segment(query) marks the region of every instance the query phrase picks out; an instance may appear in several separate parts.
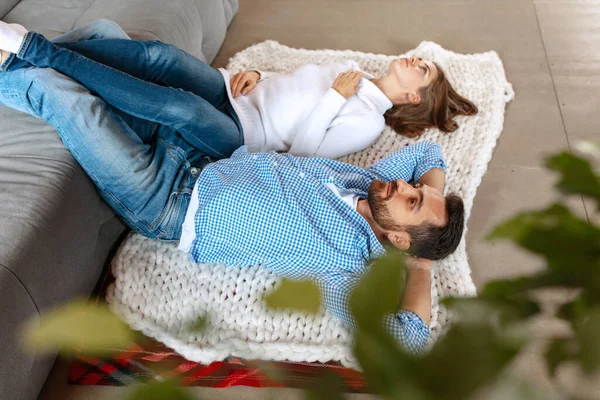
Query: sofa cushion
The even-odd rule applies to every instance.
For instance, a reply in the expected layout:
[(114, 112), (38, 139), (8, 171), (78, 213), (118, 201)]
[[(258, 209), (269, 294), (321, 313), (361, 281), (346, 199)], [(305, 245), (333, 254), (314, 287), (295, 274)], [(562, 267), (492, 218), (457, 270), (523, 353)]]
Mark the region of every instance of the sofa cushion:
[(20, 0), (0, 0), (0, 18), (4, 17), (19, 1)]
[(101, 18), (109, 19), (118, 23), (133, 39), (144, 40), (160, 40), (177, 46), (209, 64), (214, 59), (225, 37), (226, 29), (238, 7), (238, 0), (127, 0), (22, 0), (4, 19), (7, 22), (16, 22), (22, 24), (27, 28), (38, 32), (51, 39), (70, 30), (81, 27)]
[[(101, 225), (114, 218), (114, 214), (98, 195), (94, 186), (62, 143), (54, 128), (42, 120), (0, 105), (0, 119), (3, 128), (0, 132), (0, 221), (0, 263), (13, 272), (29, 292), (39, 308), (44, 308), (81, 291), (81, 277), (76, 274), (79, 267), (85, 275), (91, 272), (85, 269), (95, 250)], [(92, 289), (95, 280), (85, 284), (87, 290)], [(91, 274), (97, 278), (100, 269)]]
[(22, 336), (21, 329), (24, 320), (39, 317), (36, 307), (26, 290), (13, 273), (2, 265), (0, 265), (0, 292), (2, 296), (2, 311), (0, 315), (0, 349), (2, 353), (4, 362), (0, 363), (0, 394), (3, 399), (19, 399), (24, 387), (27, 387), (31, 368), (35, 358), (35, 353), (23, 349), (18, 339)]
[(81, 16), (94, 2), (94, 0), (21, 0), (3, 19), (5, 22), (22, 24), (28, 29), (34, 30), (42, 34), (51, 39), (65, 32), (72, 30), (76, 22)]
[(82, 16), (77, 22), (75, 27), (80, 27), (100, 18), (110, 19), (118, 23), (133, 39), (144, 40), (160, 40), (174, 45), (208, 63), (212, 62), (218, 51), (224, 39), (227, 27), (238, 7), (238, 0), (130, 0), (125, 2), (121, 0), (97, 0)]

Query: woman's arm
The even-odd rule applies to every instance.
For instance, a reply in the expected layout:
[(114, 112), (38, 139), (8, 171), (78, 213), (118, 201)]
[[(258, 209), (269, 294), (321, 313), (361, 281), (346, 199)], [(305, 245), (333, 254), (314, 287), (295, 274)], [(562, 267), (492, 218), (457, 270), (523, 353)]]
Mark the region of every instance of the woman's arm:
[[(351, 124), (340, 124), (336, 127), (332, 126), (332, 122), (338, 115), (341, 109), (348, 99), (354, 95), (359, 89), (358, 84), (362, 76), (362, 72), (349, 70), (339, 74), (331, 87), (325, 94), (313, 109), (304, 122), (297, 130), (289, 151), (292, 154), (300, 156), (315, 156), (320, 148), (326, 136), (332, 135), (335, 130), (340, 131), (339, 125), (345, 126), (341, 129), (352, 129)], [(345, 149), (345, 138), (335, 144), (341, 151), (327, 158), (335, 158), (352, 152)]]
[(326, 130), (324, 137), (314, 156), (333, 159), (357, 152), (365, 149), (377, 138), (384, 128), (385, 124), (383, 117), (377, 114), (372, 113), (366, 114), (349, 115), (338, 118), (334, 121), (335, 125)]

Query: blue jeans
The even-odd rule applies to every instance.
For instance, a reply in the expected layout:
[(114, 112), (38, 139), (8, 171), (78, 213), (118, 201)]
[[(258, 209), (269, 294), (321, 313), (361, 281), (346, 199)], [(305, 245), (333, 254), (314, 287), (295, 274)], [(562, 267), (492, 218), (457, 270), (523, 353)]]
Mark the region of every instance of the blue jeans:
[[(182, 224), (194, 184), (203, 165), (215, 159), (226, 157), (243, 143), (239, 122), (228, 101), (223, 79), (219, 72), (180, 50), (158, 42), (138, 42), (114, 37), (127, 37), (117, 25), (108, 21), (102, 21), (56, 39), (54, 45), (39, 35), (29, 32), (16, 58), (11, 56), (0, 68), (0, 103), (44, 119), (54, 126), (64, 143), (96, 185), (102, 197), (134, 230), (149, 237), (170, 240), (179, 239)], [(75, 43), (69, 40), (84, 40)]]

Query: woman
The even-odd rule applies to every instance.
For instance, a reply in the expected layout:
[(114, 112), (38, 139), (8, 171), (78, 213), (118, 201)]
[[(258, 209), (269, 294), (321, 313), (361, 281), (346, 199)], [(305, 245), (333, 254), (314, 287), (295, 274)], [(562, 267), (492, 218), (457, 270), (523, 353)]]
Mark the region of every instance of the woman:
[[(166, 111), (186, 121), (171, 125), (193, 146), (214, 158), (226, 157), (243, 143), (251, 151), (287, 151), (296, 155), (335, 158), (364, 149), (376, 139), (386, 123), (399, 133), (409, 137), (419, 136), (428, 127), (436, 127), (445, 132), (452, 132), (458, 127), (453, 118), (457, 115), (474, 115), (477, 111), (476, 106), (456, 93), (447, 80), (442, 70), (434, 63), (413, 57), (393, 60), (387, 75), (379, 79), (365, 79), (354, 61), (319, 66), (306, 65), (288, 75), (251, 71), (244, 72), (231, 77), (225, 69), (218, 72), (199, 60), (172, 46), (157, 42), (140, 42), (128, 40), (108, 39), (56, 44), (63, 49), (47, 50), (56, 53), (24, 60), (40, 67), (50, 67), (76, 80), (109, 103), (125, 113), (161, 124), (165, 122), (158, 117)], [(18, 52), (27, 31), (19, 25), (0, 23), (0, 48), (14, 53)], [(133, 103), (147, 104), (149, 109), (141, 113)]]

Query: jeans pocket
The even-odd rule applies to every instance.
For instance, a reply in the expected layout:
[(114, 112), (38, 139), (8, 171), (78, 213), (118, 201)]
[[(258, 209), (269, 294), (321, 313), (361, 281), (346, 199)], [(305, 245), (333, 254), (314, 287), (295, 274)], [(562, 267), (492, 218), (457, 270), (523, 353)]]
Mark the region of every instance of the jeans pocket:
[(161, 240), (170, 241), (175, 241), (180, 239), (183, 224), (189, 203), (191, 195), (188, 191), (184, 191), (180, 192), (173, 192), (169, 197), (169, 199), (165, 207), (154, 225), (156, 228), (156, 238)]

